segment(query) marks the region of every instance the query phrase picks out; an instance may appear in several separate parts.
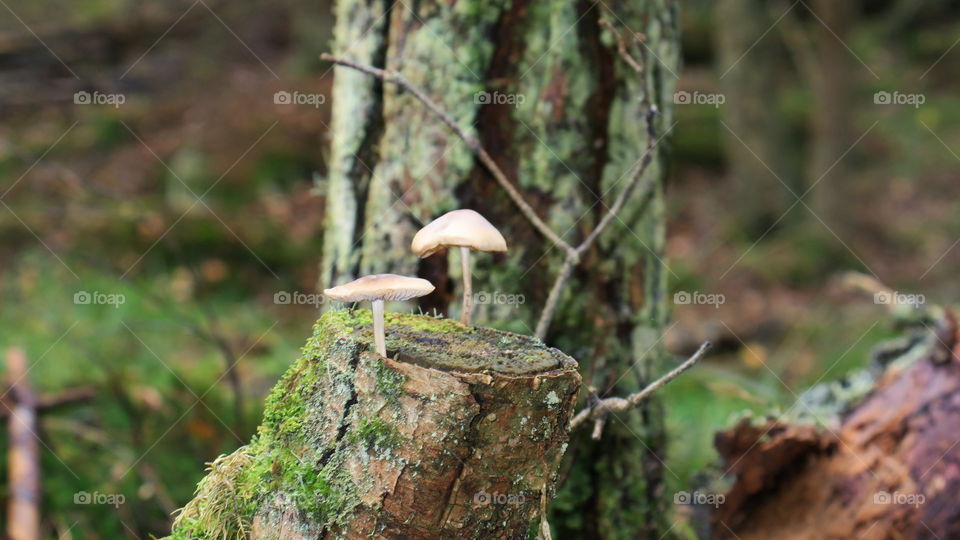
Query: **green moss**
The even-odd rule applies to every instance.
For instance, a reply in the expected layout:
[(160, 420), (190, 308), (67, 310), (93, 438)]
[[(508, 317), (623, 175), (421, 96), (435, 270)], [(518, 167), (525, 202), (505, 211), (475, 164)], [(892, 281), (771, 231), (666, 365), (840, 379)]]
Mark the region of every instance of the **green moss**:
[(349, 434), (347, 438), (351, 442), (360, 444), (368, 450), (380, 449), (379, 450), (394, 448), (402, 440), (401, 436), (396, 429), (382, 419), (376, 418), (362, 418), (354, 431)]
[(365, 326), (368, 327), (372, 325), (372, 315), (371, 310), (357, 309), (331, 311), (324, 314), (315, 327), (315, 333), (317, 328), (322, 322), (327, 325), (339, 327), (351, 333), (354, 329)]
[(375, 366), (376, 384), (376, 391), (390, 400), (396, 400), (403, 392), (403, 386), (408, 378), (402, 373), (389, 367), (382, 362), (377, 362)]
[(209, 473), (198, 485), (195, 498), (179, 512), (175, 520), (171, 538), (176, 539), (196, 538), (228, 540), (246, 538), (252, 516), (249, 491), (245, 489), (245, 484), (239, 480), (252, 459), (249, 447), (242, 447), (232, 454), (220, 457), (208, 466)]
[(451, 319), (439, 318), (427, 316), (415, 316), (398, 313), (388, 313), (385, 316), (385, 324), (394, 324), (402, 326), (412, 331), (425, 331), (433, 333), (454, 334), (472, 334), (475, 328)]
[(344, 524), (352, 509), (360, 503), (355, 486), (343, 464), (347, 451), (344, 447), (334, 449), (322, 464), (319, 455), (309, 449), (304, 456), (296, 455), (291, 448), (283, 447), (270, 447), (265, 443), (255, 449), (256, 459), (236, 480), (249, 504), (240, 512), (251, 520), (258, 509), (269, 503), (271, 495), (282, 494), (289, 498), (302, 513), (312, 521), (323, 526), (332, 526)]
[[(397, 357), (404, 361), (434, 368), (463, 371), (494, 371), (517, 374), (548, 371), (558, 367), (555, 353), (535, 338), (481, 327), (470, 327), (448, 319), (441, 319), (429, 316), (398, 313), (388, 313), (385, 318), (385, 333), (388, 356)], [(328, 312), (318, 321), (314, 332), (314, 336), (347, 336), (365, 350), (373, 351), (372, 321), (370, 311), (359, 309)]]

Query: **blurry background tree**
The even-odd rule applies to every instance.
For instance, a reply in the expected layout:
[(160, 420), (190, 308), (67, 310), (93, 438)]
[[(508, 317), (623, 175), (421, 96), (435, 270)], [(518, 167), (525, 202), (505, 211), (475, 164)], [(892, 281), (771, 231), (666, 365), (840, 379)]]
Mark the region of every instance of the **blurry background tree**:
[[(776, 107), (778, 97), (783, 91), (783, 49), (774, 38), (759, 46), (754, 46), (759, 36), (763, 35), (773, 22), (767, 3), (761, 0), (719, 0), (716, 5), (716, 19), (738, 23), (716, 25), (714, 36), (720, 87), (725, 100), (722, 110), (722, 125), (729, 126), (722, 132), (730, 179), (737, 194), (738, 210), (747, 216), (740, 225), (750, 234), (761, 234), (779, 218), (792, 202), (788, 189), (773, 177), (767, 167), (776, 172), (790, 188), (797, 189), (797, 179), (788, 172), (795, 170), (794, 153), (786, 151), (789, 145), (788, 125), (770, 120), (771, 107)], [(741, 65), (749, 50), (750, 60)]]
[[(333, 6), (323, 1), (248, 2), (92, 0), (40, 2), (5, 0), (0, 10), (0, 249), (1, 348), (21, 345), (32, 363), (31, 380), (43, 396), (78, 387), (100, 389), (90, 404), (41, 417), (44, 532), (58, 538), (142, 538), (169, 530), (169, 511), (188, 500), (206, 462), (242, 443), (259, 420), (263, 395), (293, 359), (318, 311), (309, 301), (318, 281), (342, 280), (360, 270), (388, 267), (446, 278), (431, 308), (450, 304), (458, 269), (443, 258), (375, 261), (370, 254), (401, 238), (435, 213), (462, 204), (482, 210), (512, 235), (508, 257), (479, 256), (475, 291), (515, 291), (515, 284), (543, 284), (520, 305), (480, 305), (481, 323), (527, 333), (561, 260), (524, 221), (460, 143), (407, 96), (385, 88), (380, 149), (361, 156), (374, 175), (346, 152), (347, 142), (328, 141), (332, 107), (350, 109), (330, 93), (334, 70), (316, 57), (332, 48)], [(790, 406), (801, 389), (823, 377), (831, 380), (862, 364), (867, 350), (892, 332), (882, 323), (882, 310), (834, 292), (831, 277), (839, 270), (868, 270), (896, 289), (949, 300), (960, 293), (953, 271), (960, 262), (957, 165), (960, 116), (955, 65), (959, 56), (960, 8), (931, 0), (850, 0), (852, 22), (828, 31), (818, 2), (773, 4), (723, 53), (722, 32), (737, 30), (715, 1), (686, 0), (673, 21), (642, 17), (649, 5), (601, 3), (558, 7), (552, 23), (541, 22), (552, 5), (494, 6), (472, 13), (433, 5), (407, 3), (393, 3), (396, 12), (379, 20), (374, 3), (357, 12), (380, 37), (384, 64), (390, 60), (478, 134), (549, 222), (575, 240), (603, 210), (592, 205), (616, 180), (613, 170), (638, 155), (641, 122), (608, 110), (639, 85), (615, 58), (610, 33), (595, 25), (603, 12), (615, 27), (647, 33), (662, 103), (671, 87), (726, 96), (725, 104), (678, 104), (659, 118), (660, 133), (670, 133), (664, 246), (654, 245), (638, 212), (654, 217), (657, 206), (635, 207), (620, 218), (664, 260), (671, 320), (659, 345), (671, 354), (688, 354), (705, 337), (718, 343), (709, 361), (666, 387), (662, 395), (668, 444), (636, 431), (664, 463), (664, 497), (698, 486), (698, 473), (713, 463), (712, 435), (734, 412)], [(646, 301), (648, 292), (625, 287), (652, 277), (634, 258), (648, 254), (623, 224), (615, 222), (578, 271), (548, 340), (596, 371), (590, 379), (601, 393), (610, 385), (600, 374), (627, 372), (617, 361), (655, 358), (621, 351), (646, 340), (665, 314), (632, 309)], [(796, 203), (775, 173), (800, 196), (824, 171), (809, 163), (819, 104), (785, 34), (796, 27), (819, 59), (829, 46), (850, 68), (833, 79), (846, 87), (847, 138), (828, 149), (837, 167), (807, 197), (811, 211)], [(371, 193), (348, 196), (383, 212), (383, 227), (354, 226), (354, 241), (369, 230), (356, 259), (318, 273), (318, 254), (332, 254), (323, 226), (338, 177), (346, 173)], [(605, 519), (608, 514), (575, 514), (588, 498), (572, 473), (555, 522), (566, 531)], [(852, 225), (845, 230), (814, 202), (842, 180), (854, 195), (839, 199)], [(606, 443), (645, 455), (631, 464), (660, 464), (615, 418)], [(733, 85), (739, 76), (769, 83), (740, 90), (767, 101), (763, 108), (742, 112)], [(525, 95), (519, 108), (473, 102), (479, 90)], [(724, 294), (721, 305), (670, 305), (675, 292)], [(602, 114), (624, 123), (597, 147), (584, 146)], [(74, 104), (78, 90), (126, 96), (119, 106)], [(124, 494), (123, 506), (75, 504), (78, 492)], [(671, 534), (690, 533), (698, 518), (692, 507), (676, 506)], [(277, 91), (324, 95), (322, 106), (274, 103)], [(122, 306), (73, 302), (78, 292), (124, 294)], [(876, 92), (924, 96), (921, 106), (876, 104)], [(683, 68), (677, 68), (666, 29), (681, 24)], [(594, 103), (596, 73), (620, 86)], [(375, 82), (356, 72), (350, 76), (376, 96)], [(342, 53), (369, 55), (362, 40)], [(599, 448), (576, 440), (580, 457)], [(446, 24), (459, 24), (455, 38), (439, 31)], [(486, 19), (516, 16), (507, 26)], [(389, 19), (399, 31), (379, 34)], [(770, 167), (748, 163), (754, 153)], [(370, 125), (358, 114), (355, 130)], [(482, 40), (475, 57), (464, 52)]]
[[(799, 79), (811, 94), (812, 104), (810, 111), (810, 141), (807, 149), (808, 157), (803, 172), (806, 179), (797, 195), (811, 193), (811, 209), (840, 233), (849, 234), (855, 218), (849, 210), (850, 201), (857, 200), (858, 195), (848, 172), (855, 168), (859, 152), (855, 146), (858, 134), (854, 120), (857, 81), (862, 70), (878, 77), (847, 45), (860, 10), (855, 2), (835, 2), (828, 0), (814, 0), (809, 4), (793, 5), (783, 2), (772, 13), (781, 12), (782, 23), (778, 27), (798, 73)], [(848, 152), (856, 152), (846, 160)]]

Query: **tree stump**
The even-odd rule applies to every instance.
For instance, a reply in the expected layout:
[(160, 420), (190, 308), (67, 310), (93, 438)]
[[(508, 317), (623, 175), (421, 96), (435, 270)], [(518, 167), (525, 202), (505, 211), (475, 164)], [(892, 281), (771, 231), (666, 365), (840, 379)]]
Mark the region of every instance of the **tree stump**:
[(580, 383), (576, 361), (532, 338), (425, 316), (388, 314), (386, 322), (388, 359), (375, 355), (369, 311), (328, 312), (318, 321), (299, 361), (290, 368), (268, 397), (262, 425), (252, 443), (216, 460), (198, 487), (196, 496), (178, 515), (171, 538), (273, 538), (294, 539), (337, 538), (523, 538), (539, 521), (541, 498), (548, 495), (567, 441), (567, 427)]

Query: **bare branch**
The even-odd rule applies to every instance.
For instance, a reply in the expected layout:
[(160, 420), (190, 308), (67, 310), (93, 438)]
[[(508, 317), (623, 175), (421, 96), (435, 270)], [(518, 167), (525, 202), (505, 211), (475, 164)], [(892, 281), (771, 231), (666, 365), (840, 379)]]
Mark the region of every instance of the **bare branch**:
[(611, 413), (625, 412), (635, 407), (665, 385), (695, 365), (704, 355), (711, 346), (710, 342), (704, 342), (694, 354), (680, 365), (669, 372), (640, 391), (623, 398), (619, 397), (612, 397), (599, 400), (577, 413), (571, 421), (570, 426), (571, 431), (578, 428), (590, 420), (594, 420), (595, 424), (593, 435), (593, 439), (599, 439), (605, 417)]
[[(80, 388), (76, 389), (69, 389), (59, 394), (45, 397), (38, 397), (36, 403), (36, 413), (42, 414), (70, 405), (91, 401), (96, 397), (97, 393), (96, 389), (92, 388)], [(5, 419), (9, 417), (9, 408), (0, 408), (0, 419)], [(11, 387), (7, 387), (7, 392), (12, 391)]]
[[(535, 334), (540, 340), (544, 339), (554, 316), (560, 296), (571, 275), (573, 266), (579, 263), (580, 257), (592, 246), (599, 236), (613, 221), (631, 196), (652, 162), (659, 140), (656, 130), (655, 120), (659, 111), (651, 104), (648, 92), (644, 92), (641, 99), (643, 107), (646, 112), (647, 136), (647, 144), (643, 155), (634, 167), (623, 189), (597, 225), (575, 249), (573, 255), (568, 253), (563, 266), (552, 287), (545, 306), (538, 321)], [(608, 20), (602, 18), (599, 23), (610, 30), (617, 40), (619, 54), (628, 65), (642, 77), (644, 67), (629, 54), (626, 42)], [(641, 199), (645, 199), (654, 187), (654, 179), (648, 176), (641, 189)], [(602, 423), (598, 423), (595, 429), (602, 430)]]
[[(655, 119), (658, 113), (656, 109), (644, 98), (647, 105), (647, 111), (646, 115), (648, 140), (644, 154), (628, 180), (627, 184), (593, 231), (583, 241), (576, 249), (577, 253), (581, 254), (587, 250), (617, 215), (631, 195), (639, 180), (643, 178), (647, 169), (652, 161), (659, 140), (657, 136), (655, 125)], [(644, 184), (642, 193), (644, 197), (653, 188), (653, 179), (649, 178)]]
[(571, 275), (576, 262), (573, 258), (567, 256), (564, 261), (563, 265), (552, 287), (543, 310), (537, 324), (535, 332), (535, 336), (542, 340), (545, 336), (553, 317), (559, 302), (559, 298), (562, 293), (564, 287)]
[[(608, 29), (614, 36), (617, 42), (618, 52), (621, 57), (633, 70), (639, 74), (644, 72), (642, 65), (636, 60), (632, 56), (629, 52), (627, 42), (623, 38), (620, 32), (616, 30), (607, 18), (601, 18), (598, 22), (600, 25)], [(639, 40), (640, 36), (635, 35), (634, 37)]]
[(568, 255), (574, 253), (574, 248), (558, 236), (535, 212), (481, 144), (477, 138), (467, 132), (458, 124), (429, 97), (410, 83), (398, 72), (376, 68), (324, 53), (321, 59), (366, 73), (383, 80), (397, 85), (412, 95), (443, 121), (468, 146), (494, 177), (497, 182), (508, 194), (524, 215), (539, 232)]

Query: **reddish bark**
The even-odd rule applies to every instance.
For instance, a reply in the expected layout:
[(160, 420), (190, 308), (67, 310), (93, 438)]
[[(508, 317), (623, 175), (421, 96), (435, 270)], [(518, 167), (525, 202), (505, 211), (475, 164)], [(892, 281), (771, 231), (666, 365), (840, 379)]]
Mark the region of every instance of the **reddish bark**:
[(838, 430), (814, 426), (785, 425), (774, 421), (760, 427), (743, 423), (717, 437), (718, 450), (737, 481), (713, 516), (715, 538), (764, 539), (819, 539), (960, 538), (960, 506), (956, 497), (960, 489), (960, 364), (957, 357), (956, 326), (949, 317), (946, 326), (950, 333), (940, 332), (927, 355), (902, 369), (889, 368), (870, 395), (841, 418)]

